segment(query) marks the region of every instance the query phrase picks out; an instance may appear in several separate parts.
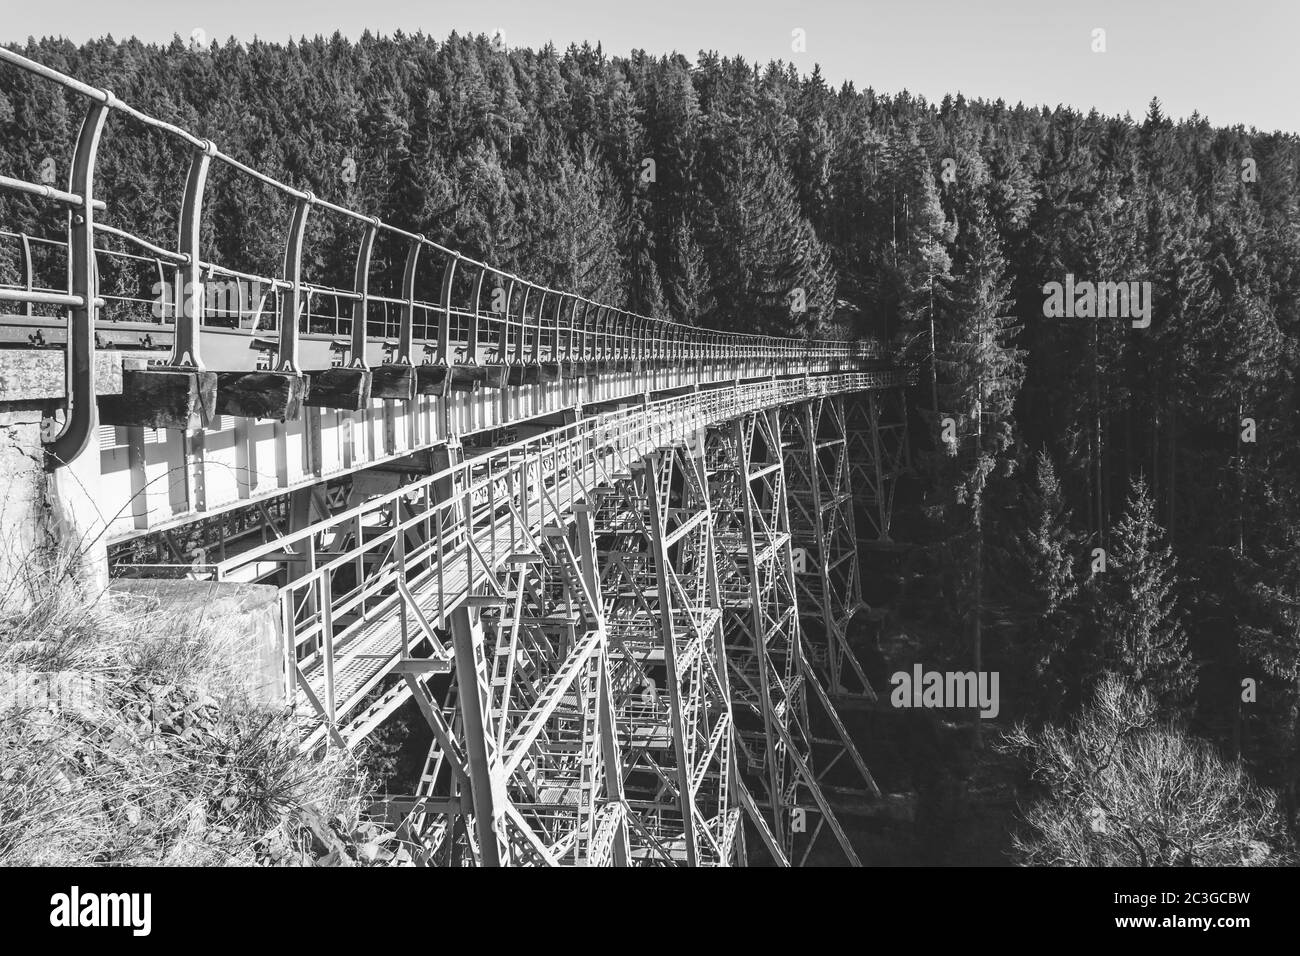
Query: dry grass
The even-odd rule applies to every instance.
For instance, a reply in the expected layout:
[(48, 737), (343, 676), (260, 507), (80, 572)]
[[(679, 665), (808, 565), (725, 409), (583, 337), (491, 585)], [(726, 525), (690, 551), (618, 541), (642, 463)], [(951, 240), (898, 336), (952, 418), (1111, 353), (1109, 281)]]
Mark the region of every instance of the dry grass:
[[(352, 756), (337, 753), (318, 760), (299, 753), (297, 732), (288, 714), (228, 690), (241, 685), (229, 671), (238, 634), (223, 631), (219, 621), (199, 625), (180, 614), (162, 613), (151, 600), (112, 592), (88, 593), (79, 587), (66, 560), (36, 566), (0, 587), (0, 865), (162, 864), (215, 865), (346, 863), (355, 854), (357, 841), (371, 836), (359, 819), (367, 782)], [(58, 693), (31, 693), (33, 686), (54, 686)]]

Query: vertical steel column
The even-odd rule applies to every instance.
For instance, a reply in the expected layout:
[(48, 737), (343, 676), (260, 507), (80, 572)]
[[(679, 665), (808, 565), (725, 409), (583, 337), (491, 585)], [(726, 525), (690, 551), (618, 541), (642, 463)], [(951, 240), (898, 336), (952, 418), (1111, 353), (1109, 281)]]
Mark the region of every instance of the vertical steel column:
[[(508, 807), (504, 770), (493, 724), (492, 697), (483, 632), (478, 616), (479, 612), (462, 603), (449, 616), (459, 705), (462, 719), (463, 740), (468, 766), (475, 827), (481, 862), (485, 866), (505, 866), (510, 864), (505, 817)], [(434, 482), (436, 499), (439, 503), (454, 499), (459, 502), (451, 508), (451, 514), (459, 518), (454, 525), (469, 521), (471, 516), (463, 500), (467, 496), (457, 486), (463, 472), (455, 468), (464, 460), (458, 448), (448, 445), (439, 457), (445, 456), (447, 463), (446, 476)], [(437, 548), (441, 557), (451, 551), (451, 545), (440, 541)]]
[(466, 753), (469, 765), (471, 792), (481, 861), (484, 866), (506, 866), (510, 864), (508, 843), (504, 834), (506, 805), (504, 774), (492, 724), (491, 699), (483, 632), (474, 612), (461, 604), (450, 615), (450, 627), (455, 656), (455, 668)]
[(95, 345), (94, 325), (98, 316), (98, 282), (94, 244), (94, 180), (96, 156), (108, 112), (115, 99), (111, 93), (103, 91), (101, 101), (92, 103), (86, 112), (76, 143), (68, 191), (81, 197), (80, 206), (69, 211), (68, 226), (69, 292), (82, 301), (70, 309), (66, 363), (69, 406), (64, 424), (46, 445), (49, 462), (57, 468), (78, 458), (90, 443), (98, 418), (94, 387)]
[(659, 501), (659, 476), (656, 453), (644, 458), (646, 488), (651, 526), (651, 542), (654, 556), (667, 689), (669, 694), (671, 728), (677, 767), (677, 782), (680, 810), (683, 820), (685, 853), (688, 867), (698, 866), (698, 854), (693, 785), (687, 747), (687, 733), (684, 719), (680, 680), (677, 667), (674, 628), (673, 603), (668, 582), (668, 556), (664, 545), (665, 527), (664, 504)]
[[(734, 743), (735, 729), (722, 609), (724, 605), (717, 565), (717, 548), (714, 535), (715, 517), (712, 506), (706, 460), (706, 436), (699, 432), (694, 448), (688, 444), (688, 461), (701, 496), (700, 506), (706, 515), (704, 522), (704, 576), (708, 606), (718, 610), (710, 637), (713, 671), (716, 678), (724, 720), (727, 725), (725, 738), (719, 743), (723, 752), (718, 756), (721, 773), (718, 815), (722, 818), (733, 812), (738, 815), (738, 809), (732, 810), (732, 798), (736, 791), (738, 772)], [(721, 865), (729, 865), (731, 860), (724, 858)]]
[[(604, 611), (591, 510), (591, 506), (580, 504), (575, 507), (577, 534), (582, 574), (588, 590), (594, 596), (594, 607), (599, 614), (602, 634), (599, 655), (598, 720), (600, 731), (600, 747), (603, 766), (606, 798), (622, 805), (626, 810), (626, 798), (624, 794), (622, 758), (618, 736), (617, 713), (610, 683), (609, 637), (605, 632)], [(627, 867), (631, 861), (627, 822), (625, 813), (617, 825), (613, 849), (614, 865)]]
[(763, 613), (763, 599), (757, 530), (759, 520), (753, 496), (752, 436), (757, 423), (754, 415), (735, 420), (734, 427), (738, 472), (743, 509), (742, 529), (749, 566), (749, 587), (751, 607), (751, 636), (758, 668), (761, 714), (763, 720), (772, 822), (776, 833), (789, 835), (783, 824), (781, 810), (784, 777), (778, 757), (781, 736), (774, 726), (778, 718), (773, 712), (772, 697), (774, 678), (769, 671), (771, 664), (766, 648), (768, 626)]

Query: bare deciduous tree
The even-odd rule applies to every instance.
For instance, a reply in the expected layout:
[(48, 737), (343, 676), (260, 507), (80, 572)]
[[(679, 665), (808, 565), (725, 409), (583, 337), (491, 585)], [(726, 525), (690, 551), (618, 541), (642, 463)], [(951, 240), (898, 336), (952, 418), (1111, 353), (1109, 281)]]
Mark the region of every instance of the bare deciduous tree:
[(1257, 786), (1239, 765), (1224, 761), (1208, 744), (1186, 734), (1178, 725), (1160, 720), (1149, 693), (1113, 675), (1102, 681), (1091, 704), (1067, 730), (1052, 725), (1036, 732), (1019, 725), (999, 746), (1022, 757), (1046, 794), (1023, 812), (1027, 829), (1013, 841), (1019, 862), (1028, 865), (1101, 866), (1173, 866), (1276, 865), (1290, 860), (1292, 848), (1273, 793)]

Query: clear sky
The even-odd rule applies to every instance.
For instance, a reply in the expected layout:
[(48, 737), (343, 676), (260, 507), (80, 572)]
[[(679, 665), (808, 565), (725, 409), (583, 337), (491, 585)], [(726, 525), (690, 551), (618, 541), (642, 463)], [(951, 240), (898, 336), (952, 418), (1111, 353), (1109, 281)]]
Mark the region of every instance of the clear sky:
[[(1300, 131), (1300, 0), (802, 0), (726, 0), (553, 0), (34, 0), (0, 0), (0, 41), (24, 41), (28, 36), (61, 35), (78, 42), (108, 34), (160, 42), (201, 30), (210, 38), (285, 40), (303, 35), (421, 30), (436, 37), (501, 30), (510, 45), (600, 41), (608, 53), (680, 51), (692, 59), (703, 48), (759, 60), (786, 59), (807, 70), (819, 62), (828, 81), (850, 80), (886, 93), (906, 89), (936, 101), (948, 92), (1036, 105), (1061, 103), (1140, 118), (1154, 94), (1174, 118), (1198, 111), (1216, 124)], [(805, 30), (806, 51), (792, 50), (794, 30)], [(1105, 30), (1105, 52), (1093, 52), (1095, 29)]]

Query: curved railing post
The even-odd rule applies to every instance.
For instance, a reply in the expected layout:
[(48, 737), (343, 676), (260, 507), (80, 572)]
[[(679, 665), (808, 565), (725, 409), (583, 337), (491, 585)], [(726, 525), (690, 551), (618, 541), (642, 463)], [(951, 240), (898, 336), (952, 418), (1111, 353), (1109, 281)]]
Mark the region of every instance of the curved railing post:
[(564, 326), (564, 353), (560, 358), (564, 362), (573, 363), (573, 326), (577, 325), (577, 295), (569, 294), (563, 298), (568, 304), (568, 324)]
[(534, 363), (539, 363), (541, 359), (541, 346), (543, 318), (548, 297), (555, 294), (548, 288), (542, 290), (541, 298), (535, 311), (535, 321), (529, 349), (529, 362)]
[(46, 445), (52, 463), (66, 464), (79, 457), (89, 444), (98, 420), (94, 386), (95, 350), (94, 324), (98, 313), (98, 285), (95, 265), (93, 185), (97, 152), (107, 115), (114, 98), (110, 92), (102, 91), (103, 99), (92, 103), (86, 113), (76, 142), (69, 191), (81, 197), (79, 205), (69, 211), (68, 257), (70, 276), (69, 293), (81, 300), (71, 307), (67, 342), (66, 373), (69, 406), (63, 427)]
[[(414, 327), (417, 304), (415, 289), (421, 250), (427, 241), (423, 235), (410, 236), (400, 289), (399, 326), (395, 353), (385, 341), (385, 361), (371, 369), (371, 397), (389, 401), (409, 401), (417, 394), (417, 388), (429, 384), (419, 382), (419, 371), (412, 358), (414, 350)], [(388, 333), (387, 313), (385, 313), (385, 339)]]
[(309, 191), (297, 199), (285, 248), (283, 277), (288, 285), (287, 294), (282, 298), (280, 321), (278, 359), (278, 371), (295, 374), (300, 373), (298, 320), (302, 302), (302, 254), (306, 223), (314, 197)]
[(353, 304), (350, 367), (364, 369), (368, 367), (366, 355), (369, 297), (369, 273), (374, 243), (379, 229), (379, 220), (373, 217), (365, 228), (359, 248), (356, 263), (354, 286), (356, 297)]
[(22, 233), (20, 237), (24, 264), (25, 287), (29, 297), (25, 303), (25, 316), (31, 319), (34, 315), (34, 303), (29, 296), (34, 290), (34, 267), (30, 239), (26, 233)]
[(187, 176), (180, 221), (178, 250), (185, 259), (175, 270), (177, 311), (174, 322), (174, 342), (169, 367), (199, 370), (204, 368), (200, 347), (200, 333), (205, 305), (205, 292), (201, 271), (201, 251), (200, 246), (203, 196), (212, 157), (216, 154), (216, 146), (209, 140), (193, 154)]
[(585, 359), (587, 320), (590, 307), (590, 301), (580, 295), (575, 295), (573, 326), (574, 344), (574, 358), (577, 363), (581, 364)]
[(501, 329), (501, 335), (497, 351), (498, 360), (504, 364), (509, 364), (511, 360), (511, 303), (513, 299), (516, 283), (516, 279), (512, 276), (504, 288), (505, 293), (502, 316)]
[(482, 292), (488, 270), (486, 266), (479, 266), (477, 276), (474, 282), (469, 315), (465, 360), (467, 364), (475, 365), (479, 364), (479, 339), (481, 320), (480, 304)]
[(615, 308), (609, 328), (608, 358), (617, 370), (621, 356), (621, 350), (622, 330), (625, 313), (622, 309)]
[(425, 240), (423, 236), (419, 235), (412, 239), (404, 267), (401, 292), (403, 303), (401, 309), (397, 353), (394, 364), (412, 365), (414, 315), (416, 306), (415, 284), (420, 253)]
[(440, 312), (438, 329), (437, 362), (444, 366), (451, 366), (453, 359), (451, 345), (451, 300), (456, 270), (462, 256), (459, 252), (449, 254), (444, 269), (440, 292)]
[(554, 327), (552, 331), (549, 353), (549, 361), (553, 363), (559, 362), (561, 358), (560, 349), (560, 337), (562, 321), (563, 308), (567, 298), (566, 294), (562, 292), (557, 292), (554, 313)]
[(526, 358), (525, 354), (527, 331), (527, 309), (528, 299), (533, 287), (530, 283), (524, 282), (523, 287), (523, 292), (520, 303), (518, 333), (515, 343), (513, 361), (517, 364), (523, 364)]
[(569, 295), (565, 297), (569, 303), (568, 320), (565, 339), (565, 345), (563, 359), (571, 364), (575, 361), (574, 348), (576, 334), (577, 314), (580, 299), (575, 295)]

